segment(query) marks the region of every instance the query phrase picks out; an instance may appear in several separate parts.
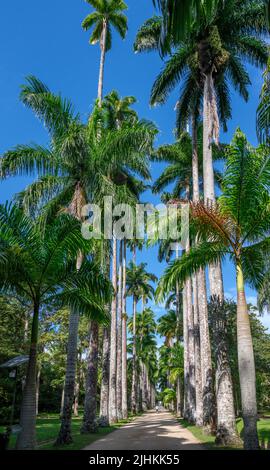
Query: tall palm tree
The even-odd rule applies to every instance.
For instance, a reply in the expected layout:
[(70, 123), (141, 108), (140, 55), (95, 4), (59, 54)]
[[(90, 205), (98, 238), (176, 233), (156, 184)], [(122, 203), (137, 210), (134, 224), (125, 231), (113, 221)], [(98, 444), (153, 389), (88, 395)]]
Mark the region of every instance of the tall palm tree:
[(132, 364), (132, 388), (131, 405), (132, 413), (135, 414), (136, 412), (138, 403), (137, 402), (138, 399), (137, 394), (137, 345), (136, 322), (136, 316), (137, 306), (139, 299), (143, 297), (148, 298), (154, 295), (154, 289), (152, 285), (157, 279), (155, 275), (146, 271), (146, 264), (142, 263), (138, 266), (132, 261), (129, 266), (127, 270), (127, 280), (126, 278), (127, 286), (127, 296), (133, 296), (133, 327), (132, 331), (133, 339)]
[(87, 2), (96, 10), (91, 13), (82, 21), (82, 26), (85, 31), (94, 28), (90, 37), (90, 44), (95, 44), (99, 42), (101, 51), (100, 66), (98, 88), (98, 97), (99, 105), (101, 106), (103, 94), (104, 69), (106, 52), (110, 51), (112, 44), (112, 27), (119, 33), (122, 39), (125, 38), (127, 31), (127, 18), (123, 13), (127, 8), (127, 6), (123, 0), (87, 0)]
[(176, 278), (183, 280), (210, 262), (221, 260), (227, 255), (231, 258), (236, 267), (237, 287), (237, 327), (238, 359), (244, 429), (244, 443), (245, 449), (259, 449), (257, 430), (257, 412), (254, 356), (251, 332), (245, 293), (245, 283), (248, 282), (256, 288), (262, 284), (264, 273), (264, 257), (269, 249), (269, 228), (270, 224), (269, 213), (269, 185), (270, 165), (266, 150), (263, 146), (255, 149), (250, 146), (241, 131), (237, 130), (231, 145), (228, 150), (228, 159), (222, 186), (223, 194), (214, 207), (200, 203), (192, 205), (191, 214), (200, 238), (200, 243), (169, 268), (163, 280), (169, 289), (175, 282)]
[[(186, 29), (185, 40), (171, 57), (153, 86), (151, 97), (151, 103), (164, 102), (169, 93), (179, 82), (184, 75), (185, 71), (189, 71), (185, 84), (185, 88), (193, 86), (195, 77), (203, 96), (203, 119), (204, 133), (203, 140), (204, 194), (205, 202), (215, 201), (215, 190), (212, 157), (212, 140), (219, 142), (219, 120), (216, 94), (219, 94), (218, 83), (223, 81), (223, 95), (228, 92), (226, 79), (230, 81), (243, 97), (247, 98), (246, 86), (251, 82), (243, 63), (244, 59), (257, 66), (262, 67), (266, 64), (268, 57), (267, 43), (262, 39), (267, 32), (267, 21), (265, 13), (265, 1), (256, 2), (256, 6), (248, 0), (243, 1), (232, 0), (228, 2), (219, 1), (213, 2), (214, 8), (209, 8), (209, 2), (200, 2), (200, 16)], [(217, 295), (223, 300), (223, 285), (220, 265), (209, 267), (209, 276), (211, 295)], [(226, 98), (227, 104), (227, 118), (229, 114), (228, 98)]]
[(169, 347), (172, 347), (174, 340), (179, 337), (182, 337), (182, 329), (179, 324), (176, 312), (175, 310), (169, 310), (166, 314), (162, 315), (158, 320), (158, 326), (157, 330), (160, 335), (165, 337), (165, 345)]
[(54, 219), (44, 228), (39, 222), (28, 217), (17, 206), (0, 206), (0, 243), (1, 259), (0, 263), (1, 279), (1, 291), (20, 295), (33, 304), (33, 310), (29, 358), (21, 408), (20, 423), (22, 429), (17, 440), (17, 449), (34, 449), (36, 442), (36, 391), (37, 351), (40, 313), (42, 304), (59, 301), (82, 313), (90, 315), (99, 315), (103, 308), (103, 304), (110, 296), (110, 287), (95, 264), (85, 260), (77, 273), (75, 260), (79, 253), (89, 252), (91, 245), (81, 237), (80, 225), (75, 219), (65, 216)]
[[(68, 211), (77, 219), (82, 220), (82, 209), (86, 202), (103, 202), (103, 195), (115, 197), (115, 203), (125, 200), (133, 202), (134, 196), (130, 194), (129, 187), (134, 188), (134, 179), (131, 170), (143, 177), (149, 177), (149, 172), (145, 162), (145, 154), (151, 146), (155, 130), (149, 123), (136, 123), (132, 127), (123, 129), (108, 129), (102, 119), (103, 111), (95, 107), (91, 117), (86, 125), (82, 124), (78, 115), (74, 111), (71, 103), (58, 95), (54, 95), (41, 81), (34, 77), (29, 77), (22, 89), (21, 96), (23, 103), (30, 107), (45, 125), (49, 132), (51, 140), (48, 148), (37, 145), (28, 146), (20, 145), (14, 149), (6, 152), (1, 160), (1, 174), (2, 178), (23, 174), (34, 175), (37, 169), (40, 177), (27, 188), (19, 197), (20, 202), (27, 208), (32, 205), (38, 206), (46, 204), (46, 213), (47, 217), (66, 206)], [(66, 443), (71, 441), (71, 418), (75, 381), (77, 345), (76, 341), (79, 319), (79, 312), (72, 311), (70, 321), (70, 339), (68, 350), (65, 392), (65, 403), (62, 416), (62, 424), (59, 436), (59, 443)], [(83, 259), (78, 256), (77, 264), (78, 270)]]
[[(194, 19), (197, 21), (201, 18), (201, 10), (204, 9), (211, 12), (217, 8), (219, 0), (181, 0), (177, 1), (171, 0), (153, 0), (154, 5), (159, 7), (164, 17), (164, 24), (162, 40), (163, 46), (168, 47), (168, 41), (165, 40), (169, 37), (168, 36), (172, 37), (174, 42), (178, 42), (184, 39), (186, 31), (192, 26)], [(261, 0), (265, 8), (265, 15), (268, 21), (270, 10), (270, 4), (269, 0)]]
[[(138, 364), (137, 363), (138, 381), (138, 398), (140, 411), (146, 411), (150, 406), (150, 392), (149, 387), (151, 363), (149, 359), (155, 355), (156, 349), (156, 340), (155, 336), (156, 330), (156, 323), (154, 317), (154, 312), (149, 308), (144, 308), (141, 313), (136, 313), (136, 336), (137, 340), (136, 344)], [(131, 334), (133, 333), (133, 318), (131, 317), (128, 323), (128, 327)], [(133, 349), (133, 339), (130, 343)]]

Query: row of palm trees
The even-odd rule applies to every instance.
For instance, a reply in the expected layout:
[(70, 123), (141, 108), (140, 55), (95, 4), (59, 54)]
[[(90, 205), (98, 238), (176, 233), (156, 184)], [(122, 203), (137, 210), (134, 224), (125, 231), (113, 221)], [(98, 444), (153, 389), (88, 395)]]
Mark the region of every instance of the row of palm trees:
[[(207, 228), (212, 227), (211, 218), (216, 210), (216, 184), (213, 165), (213, 143), (219, 144), (220, 123), (226, 128), (226, 124), (231, 115), (230, 85), (244, 98), (248, 100), (248, 86), (251, 82), (246, 67), (246, 62), (261, 68), (266, 66), (268, 58), (268, 47), (265, 41), (268, 31), (268, 22), (265, 8), (270, 3), (262, 1), (257, 2), (232, 0), (224, 2), (219, 0), (187, 1), (160, 0), (154, 3), (160, 7), (161, 15), (148, 19), (138, 32), (134, 47), (136, 52), (158, 51), (166, 61), (152, 88), (150, 103), (154, 105), (164, 103), (172, 90), (180, 85), (179, 99), (176, 106), (178, 137), (190, 124), (192, 140), (192, 163), (179, 173), (179, 163), (186, 167), (185, 158), (177, 152), (181, 139), (174, 147), (166, 148), (163, 154), (170, 165), (155, 185), (158, 190), (172, 181), (176, 181), (173, 199), (183, 197), (193, 202), (192, 218), (203, 220), (204, 214), (208, 214)], [(208, 322), (205, 267), (208, 266), (210, 294), (223, 302), (224, 297), (221, 264), (222, 256), (205, 256), (204, 263), (197, 262), (193, 253), (201, 250), (201, 232), (198, 228), (191, 248), (187, 245), (185, 257), (175, 263), (165, 276), (166, 280), (171, 276), (175, 283), (183, 282), (184, 338), (185, 349), (184, 360), (185, 404), (184, 414), (189, 420), (217, 432), (218, 440), (228, 444), (236, 441), (236, 436), (231, 375), (228, 369), (219, 380), (221, 393), (217, 392), (217, 402), (215, 403)], [(244, 434), (245, 448), (258, 448), (254, 370), (254, 362), (251, 348), (252, 342), (247, 314), (243, 315), (240, 307), (239, 311), (238, 334), (239, 371), (242, 388), (242, 401), (245, 430)], [(222, 189), (229, 192), (232, 177), (239, 178), (237, 183), (241, 189), (242, 181), (235, 164), (229, 157), (239, 145), (245, 152), (249, 147), (243, 135), (238, 130), (227, 157), (234, 167), (235, 175), (229, 166)], [(197, 269), (189, 270), (189, 276), (183, 276), (175, 267), (184, 265), (184, 261), (193, 259)], [(202, 172), (199, 167), (200, 140), (198, 133), (200, 117), (202, 115)], [(234, 259), (239, 260), (239, 246), (248, 240), (248, 232), (242, 240), (238, 233)], [(243, 278), (242, 269), (237, 260), (238, 290), (243, 292)], [(200, 201), (200, 181), (203, 185), (204, 205)], [(193, 333), (199, 328), (200, 347)], [(241, 231), (239, 216), (235, 222)], [(262, 153), (259, 149), (255, 158)]]
[[(130, 107), (136, 100), (132, 97), (121, 99), (115, 91), (103, 98), (105, 53), (111, 48), (112, 26), (124, 37), (127, 31), (126, 6), (122, 0), (87, 0), (96, 9), (83, 22), (83, 29), (93, 28), (90, 43), (100, 42), (101, 51), (98, 99), (87, 122), (83, 122), (69, 101), (51, 92), (45, 84), (33, 76), (29, 76), (21, 92), (21, 101), (34, 112), (48, 130), (49, 146), (20, 145), (5, 153), (1, 161), (1, 178), (24, 174), (39, 177), (16, 197), (16, 205), (1, 208), (0, 222), (2, 289), (28, 298), (33, 304), (31, 348), (21, 413), (21, 431), (17, 444), (18, 448), (25, 449), (35, 447), (36, 367), (39, 309), (44, 302), (58, 301), (70, 306), (69, 334), (63, 407), (57, 444), (71, 443), (71, 419), (75, 385), (79, 314), (86, 312), (91, 320), (89, 331), (89, 351), (82, 432), (94, 432), (97, 428), (97, 364), (99, 327), (103, 329), (100, 423), (105, 425), (127, 417), (128, 403), (127, 325), (126, 296), (133, 295), (132, 348), (131, 409), (133, 413), (154, 403), (155, 364), (155, 343), (152, 337), (150, 312), (145, 307), (147, 299), (153, 295), (152, 282), (156, 280), (143, 264), (136, 266), (136, 242), (132, 244), (133, 261), (127, 270), (126, 261), (127, 241), (114, 238), (110, 242), (105, 238), (95, 242), (80, 239), (79, 228), (86, 216), (84, 208), (87, 203), (102, 204), (104, 196), (112, 196), (114, 205), (123, 202), (135, 206), (144, 188), (144, 181), (150, 178), (149, 158), (166, 161), (169, 165), (153, 187), (155, 191), (163, 190), (170, 182), (177, 181), (173, 193), (162, 196), (166, 203), (183, 198), (191, 202), (191, 235), (184, 256), (175, 260), (162, 278), (158, 289), (160, 298), (172, 292), (176, 300), (176, 322), (180, 325), (180, 300), (182, 291), (184, 360), (184, 417), (217, 434), (218, 441), (229, 445), (237, 440), (231, 376), (229, 366), (219, 377), (215, 397), (208, 319), (206, 272), (208, 266), (210, 293), (221, 304), (224, 298), (221, 261), (228, 254), (237, 266), (238, 310), (238, 352), (244, 426), (245, 449), (258, 448), (255, 373), (252, 344), (244, 291), (244, 281), (251, 281), (256, 287), (262, 284), (264, 273), (264, 254), (268, 246), (268, 173), (267, 148), (252, 149), (239, 129), (226, 152), (219, 144), (219, 122), (225, 127), (231, 113), (229, 83), (247, 100), (250, 79), (245, 67), (245, 60), (261, 68), (267, 64), (268, 50), (265, 39), (268, 29), (264, 1), (254, 2), (250, 0), (160, 1), (161, 15), (148, 20), (139, 31), (134, 46), (137, 52), (156, 50), (167, 60), (152, 89), (151, 104), (163, 103), (173, 88), (180, 84), (180, 95), (177, 105), (177, 143), (153, 151), (153, 143), (157, 130), (152, 123), (141, 121)], [(222, 176), (213, 168), (213, 158), (226, 158), (226, 170), (221, 185), (223, 195), (216, 203), (216, 190)], [(267, 98), (258, 115), (259, 127), (267, 133), (268, 119), (261, 117), (267, 106)], [(160, 243), (160, 257), (170, 257), (170, 241)], [(179, 410), (181, 385), (178, 373), (176, 398)], [(139, 300), (143, 302), (141, 314), (136, 313)], [(185, 131), (191, 124), (191, 137)]]

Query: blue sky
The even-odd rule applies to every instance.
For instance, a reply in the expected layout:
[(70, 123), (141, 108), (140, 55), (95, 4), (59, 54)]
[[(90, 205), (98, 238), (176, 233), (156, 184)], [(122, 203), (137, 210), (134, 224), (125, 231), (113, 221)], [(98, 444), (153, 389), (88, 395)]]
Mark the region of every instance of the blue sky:
[[(44, 81), (53, 90), (71, 99), (82, 118), (86, 120), (96, 97), (100, 50), (98, 46), (90, 46), (88, 42), (89, 34), (82, 30), (81, 23), (83, 19), (90, 10), (90, 6), (82, 0), (49, 0), (45, 2), (13, 0), (1, 2), (0, 31), (0, 110), (0, 154), (18, 144), (36, 142), (45, 145), (47, 141), (47, 133), (37, 119), (19, 101), (20, 86), (27, 75), (32, 74)], [(136, 109), (140, 116), (154, 121), (160, 131), (157, 144), (172, 142), (175, 119), (174, 107), (177, 100), (179, 89), (173, 93), (165, 106), (153, 108), (149, 107), (149, 97), (152, 83), (163, 65), (158, 54), (134, 54), (132, 45), (139, 26), (154, 13), (152, 0), (126, 0), (128, 7), (129, 29), (127, 38), (123, 41), (114, 33), (112, 50), (107, 54), (105, 70), (105, 94), (116, 88), (121, 96), (134, 95), (137, 99)], [(245, 103), (232, 92), (233, 119), (229, 122), (227, 134), (221, 136), (222, 141), (229, 142), (236, 127), (240, 126), (252, 144), (256, 144), (255, 115), (262, 81), (261, 71), (248, 67), (252, 80), (249, 103)], [(11, 198), (13, 194), (24, 188), (32, 179), (21, 177), (8, 180), (0, 183), (0, 202)], [(160, 276), (165, 266), (157, 262), (155, 248), (138, 255), (138, 261), (148, 261), (149, 270)], [(228, 297), (235, 297), (235, 274), (230, 265), (225, 263), (224, 270), (225, 292)], [(161, 167), (156, 164), (152, 164), (152, 175), (154, 180), (160, 173)], [(248, 301), (256, 302), (255, 293), (247, 288)], [(155, 306), (155, 311), (159, 316), (164, 311), (162, 306)], [(149, 192), (146, 197), (152, 202), (159, 202)], [(265, 316), (263, 322), (270, 327), (270, 317)]]

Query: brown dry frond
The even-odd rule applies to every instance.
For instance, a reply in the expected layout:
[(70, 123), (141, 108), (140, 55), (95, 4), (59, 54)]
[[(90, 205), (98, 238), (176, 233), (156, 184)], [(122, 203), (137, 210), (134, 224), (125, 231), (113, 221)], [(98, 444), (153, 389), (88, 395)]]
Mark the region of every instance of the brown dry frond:
[(228, 245), (235, 246), (235, 238), (236, 228), (235, 224), (231, 218), (223, 214), (220, 210), (218, 203), (205, 204), (201, 201), (198, 202), (192, 202), (190, 206), (191, 208), (191, 215), (194, 220), (198, 223), (199, 232), (204, 232), (207, 236), (211, 235), (215, 238), (216, 236)]

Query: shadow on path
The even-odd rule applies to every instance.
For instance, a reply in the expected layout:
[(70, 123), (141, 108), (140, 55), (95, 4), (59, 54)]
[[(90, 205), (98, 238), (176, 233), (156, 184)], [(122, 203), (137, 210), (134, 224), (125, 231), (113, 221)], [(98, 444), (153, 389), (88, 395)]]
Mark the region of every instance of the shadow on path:
[(193, 436), (191, 432), (181, 426), (173, 416), (169, 412), (163, 411), (158, 413), (152, 411), (146, 413), (142, 416), (137, 418), (132, 422), (87, 446), (84, 450), (205, 450), (205, 447)]

